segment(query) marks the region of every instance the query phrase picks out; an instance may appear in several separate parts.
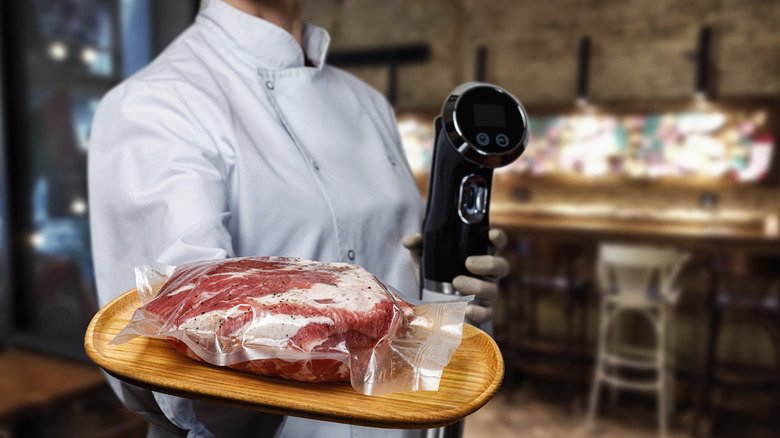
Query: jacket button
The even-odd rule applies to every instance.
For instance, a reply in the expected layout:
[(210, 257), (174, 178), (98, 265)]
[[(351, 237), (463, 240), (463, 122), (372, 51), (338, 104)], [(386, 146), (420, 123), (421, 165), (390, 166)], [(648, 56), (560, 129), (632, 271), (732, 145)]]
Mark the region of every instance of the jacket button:
[(266, 82), (266, 86), (269, 90), (273, 90), (274, 88), (274, 82), (269, 80), (269, 81)]
[(349, 260), (354, 261), (355, 257), (355, 253), (354, 250), (350, 249), (347, 254)]

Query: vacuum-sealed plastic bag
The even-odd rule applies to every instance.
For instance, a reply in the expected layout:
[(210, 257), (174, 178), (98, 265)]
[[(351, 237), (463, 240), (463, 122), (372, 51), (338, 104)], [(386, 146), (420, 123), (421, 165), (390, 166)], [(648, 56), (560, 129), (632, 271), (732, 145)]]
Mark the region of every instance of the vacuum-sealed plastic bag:
[(378, 395), (404, 391), (437, 390), (443, 369), (460, 343), (466, 306), (471, 297), (442, 302), (406, 302), (365, 269), (345, 263), (324, 263), (294, 258), (272, 257), (246, 257), (189, 263), (175, 267), (140, 266), (136, 268), (137, 286), (142, 305), (135, 313), (130, 323), (110, 343), (120, 344), (140, 335), (167, 339), (180, 352), (201, 361), (259, 374), (309, 382), (351, 381), (354, 390), (367, 395)]

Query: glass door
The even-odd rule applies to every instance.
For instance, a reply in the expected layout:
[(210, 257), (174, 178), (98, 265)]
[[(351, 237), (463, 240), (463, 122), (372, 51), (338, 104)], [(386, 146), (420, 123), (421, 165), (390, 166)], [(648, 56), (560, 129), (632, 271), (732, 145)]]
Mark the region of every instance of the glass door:
[[(11, 243), (0, 248), (12, 262), (12, 292), (0, 296), (10, 302), (2, 308), (11, 310), (9, 341), (62, 355), (84, 359), (83, 338), (89, 321), (97, 310), (94, 275), (91, 257), (86, 166), (92, 118), (102, 96), (115, 85), (147, 64), (168, 41), (162, 41), (154, 28), (175, 22), (187, 26), (192, 20), (195, 8), (194, 1), (179, 1), (164, 7), (151, 0), (33, 0), (22, 2), (3, 2), (4, 46), (8, 51), (2, 71), (7, 74), (5, 108), (12, 108), (13, 114), (6, 114), (6, 153), (9, 172), (5, 175)], [(169, 20), (173, 15), (187, 19)], [(0, 209), (6, 202), (0, 197)]]

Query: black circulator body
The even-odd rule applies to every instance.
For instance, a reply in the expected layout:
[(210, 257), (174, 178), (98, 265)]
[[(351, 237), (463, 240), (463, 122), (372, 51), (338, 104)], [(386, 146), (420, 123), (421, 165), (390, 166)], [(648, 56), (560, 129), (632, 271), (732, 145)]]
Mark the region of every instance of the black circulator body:
[(435, 121), (435, 141), (428, 186), (425, 216), (423, 224), (423, 246), (421, 260), (421, 276), (422, 298), (441, 298), (437, 294), (455, 294), (451, 280), (461, 274), (470, 275), (464, 266), (467, 256), (489, 254), (489, 209), (494, 169), (511, 163), (523, 153), (528, 140), (528, 122), (526, 113), (520, 102), (500, 87), (485, 83), (468, 83), (456, 88), (444, 103), (442, 113)]

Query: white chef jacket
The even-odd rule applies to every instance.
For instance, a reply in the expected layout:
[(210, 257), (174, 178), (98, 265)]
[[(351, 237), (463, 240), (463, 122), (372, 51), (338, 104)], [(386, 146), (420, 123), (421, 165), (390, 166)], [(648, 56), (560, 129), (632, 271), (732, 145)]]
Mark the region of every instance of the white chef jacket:
[[(349, 74), (324, 64), (330, 36), (322, 29), (305, 24), (301, 43), (313, 67), (305, 66), (304, 51), (287, 31), (217, 0), (200, 12), (195, 23), (150, 65), (109, 92), (102, 101), (94, 119), (88, 158), (88, 169), (92, 244), (100, 306), (134, 286), (134, 265), (147, 258), (171, 265), (197, 260), (242, 256), (272, 255), (354, 263), (363, 266), (389, 284), (415, 299), (418, 288), (408, 253), (400, 243), (403, 235), (419, 231), (423, 213), (422, 201), (403, 152), (392, 109), (383, 96)], [(180, 427), (192, 436), (271, 436), (282, 418), (212, 405), (149, 392), (111, 379), (115, 391), (126, 404), (160, 426), (153, 426), (152, 435), (167, 436), (165, 428), (181, 435)], [(318, 434), (334, 432), (350, 435), (347, 426), (318, 424)], [(308, 423), (291, 419), (288, 430), (300, 432)]]

